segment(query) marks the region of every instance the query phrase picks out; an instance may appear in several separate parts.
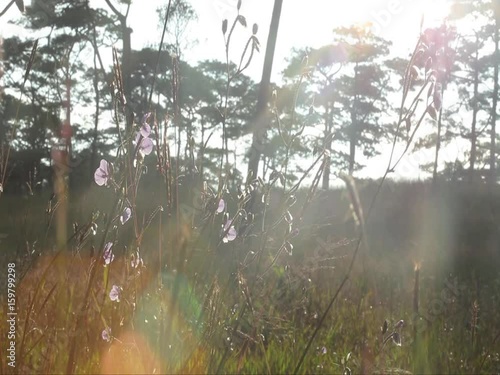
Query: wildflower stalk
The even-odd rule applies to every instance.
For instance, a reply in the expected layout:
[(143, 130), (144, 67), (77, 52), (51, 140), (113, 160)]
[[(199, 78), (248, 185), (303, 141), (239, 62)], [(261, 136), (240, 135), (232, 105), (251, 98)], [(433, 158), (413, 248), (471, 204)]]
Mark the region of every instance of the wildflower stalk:
[(167, 24), (169, 19), (171, 7), (171, 0), (169, 0), (163, 26), (163, 29), (161, 38), (159, 48), (158, 47), (157, 60), (155, 66), (155, 70), (153, 76), (153, 81), (152, 83), (148, 101), (150, 110), (152, 109), (152, 98), (156, 82), (158, 71), (161, 54), (162, 49), (164, 41), (165, 33), (166, 35)]
[[(80, 311), (78, 314), (70, 346), (66, 371), (67, 374), (73, 374), (74, 372), (76, 363), (75, 358), (77, 343), (77, 333), (85, 318), (89, 299), (91, 293), (91, 289), (97, 274), (98, 267), (92, 267), (86, 288)], [(117, 212), (118, 205), (120, 201), (120, 195), (116, 198), (105, 228), (104, 234), (100, 244), (97, 256), (97, 260), (101, 258), (107, 235), (111, 227), (112, 219)]]

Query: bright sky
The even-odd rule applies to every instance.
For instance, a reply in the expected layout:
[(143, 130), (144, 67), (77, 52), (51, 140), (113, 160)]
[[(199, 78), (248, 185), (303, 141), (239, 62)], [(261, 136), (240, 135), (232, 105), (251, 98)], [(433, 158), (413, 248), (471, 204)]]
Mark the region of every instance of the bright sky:
[[(347, 26), (357, 23), (372, 23), (374, 32), (393, 42), (393, 54), (403, 56), (413, 49), (419, 32), (422, 15), (424, 16), (424, 28), (439, 25), (447, 13), (449, 0), (284, 0), (273, 71), (274, 79), (279, 79), (279, 73), (286, 67), (286, 59), (293, 47), (319, 47), (332, 41), (332, 29), (341, 26)], [(196, 42), (185, 54), (184, 58), (191, 62), (207, 59), (225, 59), (224, 42), (221, 30), (222, 19), (232, 20), (236, 15), (237, 0), (189, 0), (198, 14), (198, 21), (192, 25), (187, 35), (191, 42)], [(246, 31), (240, 27), (234, 36), (230, 56), (234, 61), (238, 61), (246, 40), (251, 32), (251, 25), (256, 22), (259, 26), (258, 37), (261, 43), (261, 53), (256, 55), (247, 73), (258, 83), (260, 79), (267, 37), (274, 1), (270, 0), (243, 0), (240, 13), (246, 17), (249, 27)], [(154, 45), (160, 43), (161, 31), (157, 20), (156, 9), (167, 4), (167, 0), (137, 0), (132, 2), (129, 19), (133, 32), (132, 36), (133, 48), (138, 49), (146, 45)], [(420, 176), (418, 164), (432, 155), (420, 154), (416, 156), (410, 156), (402, 162), (399, 174), (414, 177)], [(0, 32), (4, 37), (23, 32), (6, 23), (20, 14), (14, 5), (6, 15), (0, 18)], [(388, 159), (385, 154), (381, 157), (375, 158), (369, 162), (366, 171), (370, 171), (370, 175), (382, 174)], [(91, 0), (91, 6), (105, 5), (103, 0)], [(28, 6), (30, 0), (24, 0)]]
[[(274, 74), (281, 72), (286, 67), (286, 58), (292, 48), (309, 46), (316, 47), (329, 43), (332, 39), (332, 31), (335, 27), (368, 22), (373, 23), (373, 30), (394, 43), (394, 51), (403, 53), (412, 49), (419, 32), (421, 16), (425, 15), (425, 27), (438, 25), (447, 13), (449, 0), (310, 0), (306, 1), (284, 0), (276, 53)], [(227, 18), (231, 21), (235, 17), (237, 0), (189, 0), (199, 15), (198, 22), (193, 26), (190, 36), (199, 42), (187, 55), (188, 60), (211, 58), (224, 59), (224, 42), (221, 30), (222, 19)], [(243, 0), (241, 12), (247, 19), (249, 30), (239, 28), (233, 43), (231, 56), (235, 61), (240, 56), (244, 43), (250, 34), (252, 24), (256, 22), (259, 26), (258, 36), (262, 46), (261, 54), (256, 56), (249, 73), (254, 79), (259, 80), (261, 72), (266, 42), (274, 1), (270, 0)], [(150, 7), (132, 6), (132, 23), (137, 43), (159, 43), (160, 34), (157, 23), (143, 21), (154, 19), (156, 7), (166, 6), (167, 0), (149, 0)]]
[[(331, 41), (333, 27), (346, 26), (356, 23), (372, 23), (374, 31), (393, 42), (395, 53), (404, 53), (412, 48), (418, 35), (422, 14), (425, 18), (424, 27), (434, 26), (440, 23), (447, 11), (450, 0), (309, 0), (305, 1), (293, 0), (284, 0), (275, 60), (275, 74), (279, 73), (286, 65), (286, 58), (293, 47), (303, 47), (307, 46), (318, 47)], [(190, 61), (211, 58), (224, 59), (224, 43), (221, 31), (221, 23), (224, 18), (235, 19), (237, 0), (189, 0), (199, 15), (198, 23), (193, 24), (189, 33), (189, 39), (198, 43), (185, 55)], [(274, 1), (270, 0), (243, 0), (241, 12), (247, 19), (249, 30), (239, 29), (234, 39), (231, 57), (236, 60), (240, 55), (246, 39), (250, 34), (252, 24), (256, 22), (259, 26), (258, 36), (262, 46), (261, 54), (257, 56), (248, 73), (258, 81), (260, 76), (267, 37)], [(130, 24), (133, 30), (133, 48), (140, 49), (143, 45), (159, 43), (161, 32), (157, 21), (156, 8), (167, 5), (167, 0), (137, 0), (132, 3), (130, 14)], [(6, 23), (10, 20), (19, 16), (19, 12), (13, 5), (6, 15), (0, 18), (0, 33), (5, 37), (20, 31)], [(103, 0), (91, 0), (91, 6), (105, 5)], [(30, 0), (25, 0), (26, 5), (30, 5)]]
[[(392, 54), (402, 56), (412, 51), (418, 38), (422, 16), (424, 16), (424, 28), (440, 25), (448, 12), (450, 0), (445, 0), (284, 0), (274, 62), (273, 75), (275, 80), (279, 79), (280, 73), (287, 65), (286, 59), (293, 47), (319, 47), (332, 41), (332, 29), (341, 26), (347, 26), (357, 23), (371, 23), (375, 33), (393, 42)], [(208, 58), (225, 59), (224, 41), (221, 29), (222, 19), (233, 20), (236, 15), (237, 0), (189, 0), (198, 13), (198, 20), (189, 35), (198, 42), (185, 56), (189, 62)], [(262, 45), (261, 53), (255, 57), (247, 73), (256, 81), (260, 80), (266, 43), (274, 2), (270, 0), (243, 0), (240, 12), (246, 17), (249, 26), (248, 31), (240, 28), (233, 39), (230, 56), (237, 63), (245, 43), (251, 31), (251, 25), (256, 22), (259, 26), (258, 37)], [(143, 19), (154, 19), (154, 9), (158, 6), (166, 6), (167, 0), (149, 0), (153, 5), (149, 8), (143, 7), (143, 14), (133, 12), (132, 27), (138, 39), (144, 37), (144, 43), (158, 43), (160, 36), (160, 29), (152, 22), (143, 23)], [(421, 171), (419, 165), (433, 159), (433, 149), (405, 156), (393, 177), (418, 178), (424, 176)], [(384, 173), (388, 160), (388, 151), (366, 162), (366, 167), (360, 175), (378, 177)], [(453, 146), (442, 150), (441, 157), (447, 159), (455, 159), (462, 150)], [(402, 147), (397, 149), (396, 156), (402, 152)]]

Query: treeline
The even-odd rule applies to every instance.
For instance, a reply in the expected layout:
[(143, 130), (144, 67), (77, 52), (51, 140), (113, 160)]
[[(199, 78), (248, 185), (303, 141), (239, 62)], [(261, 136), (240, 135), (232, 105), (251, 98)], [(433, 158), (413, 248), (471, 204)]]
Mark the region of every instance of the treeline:
[[(28, 30), (27, 37), (8, 38), (3, 41), (2, 99), (0, 105), (1, 176), (5, 175), (4, 188), (14, 191), (24, 188), (31, 190), (45, 181), (50, 183), (54, 154), (68, 131), (64, 124), (71, 124), (71, 144), (68, 164), (72, 186), (89, 186), (100, 159), (113, 152), (147, 112), (154, 113), (155, 122), (165, 126), (153, 129), (153, 137), (169, 140), (171, 159), (179, 161), (180, 174), (195, 172), (202, 181), (216, 179), (222, 165), (234, 187), (247, 179), (247, 163), (258, 97), (258, 85), (245, 74), (253, 56), (260, 52), (258, 25), (250, 26), (238, 7), (234, 9), (234, 20), (225, 20), (222, 26), (228, 55), (242, 54), (237, 64), (227, 61), (186, 62), (182, 59), (187, 46), (185, 33), (197, 12), (185, 1), (173, 1), (167, 24), (167, 44), (160, 53), (157, 46), (132, 50), (133, 30), (128, 26), (129, 14), (138, 4), (127, 1), (105, 1), (100, 8), (92, 8), (88, 1), (32, 1), (19, 22)], [(261, 177), (279, 172), (284, 182), (293, 181), (323, 152), (327, 156), (321, 186), (326, 189), (339, 171), (354, 174), (363, 168), (366, 161), (389, 147), (394, 136), (405, 142), (414, 137), (414, 153), (422, 149), (433, 150), (433, 160), (420, 166), (435, 177), (442, 176), (474, 179), (477, 174), (496, 182), (497, 146), (499, 39), (499, 4), (494, 0), (454, 2), (448, 21), (440, 27), (422, 30), (421, 37), (425, 47), (413, 54), (411, 84), (403, 89), (414, 94), (426, 81), (427, 100), (414, 102), (415, 108), (423, 108), (430, 124), (414, 135), (409, 129), (418, 118), (406, 118), (403, 127), (396, 114), (400, 104), (397, 93), (401, 91), (409, 56), (395, 57), (391, 54), (391, 43), (372, 33), (369, 27), (354, 26), (333, 29), (333, 43), (322, 47), (293, 50), (279, 82), (273, 83), (264, 120), (267, 129), (262, 150)], [(451, 142), (456, 142), (466, 151), (455, 161), (441, 155)], [(242, 47), (230, 43), (234, 30), (247, 34), (248, 42)], [(110, 67), (111, 46), (116, 46), (114, 68)], [(158, 10), (158, 21), (161, 26), (166, 17), (165, 10)], [(150, 167), (154, 169), (158, 161), (151, 158)], [(39, 40), (35, 51), (33, 35)]]

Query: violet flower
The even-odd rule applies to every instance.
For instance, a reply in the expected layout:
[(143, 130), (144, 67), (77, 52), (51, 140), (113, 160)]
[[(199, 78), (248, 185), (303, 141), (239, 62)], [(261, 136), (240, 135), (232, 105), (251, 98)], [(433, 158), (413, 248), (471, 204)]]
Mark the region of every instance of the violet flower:
[(237, 236), (237, 232), (234, 226), (230, 225), (232, 224), (232, 220), (229, 219), (224, 226), (223, 234), (224, 233), (225, 234), (222, 240), (225, 244), (226, 243), (233, 241)]
[(102, 159), (100, 162), (100, 166), (96, 170), (94, 174), (94, 177), (96, 184), (100, 186), (107, 185), (108, 180), (110, 177), (110, 171), (109, 164), (106, 160)]
[(107, 328), (103, 330), (101, 335), (103, 340), (109, 342), (111, 341), (111, 330), (108, 326)]
[(142, 136), (141, 132), (138, 132), (136, 136), (135, 143), (136, 145), (139, 144), (138, 149), (142, 156), (148, 155), (152, 152), (153, 148), (153, 142), (150, 138), (146, 137), (142, 137)]
[(120, 296), (122, 288), (116, 285), (113, 285), (109, 294), (109, 296), (112, 302), (113, 301), (120, 302)]
[(151, 128), (149, 124), (145, 123), (144, 122), (140, 129), (140, 133), (144, 138), (148, 138), (150, 136), (151, 132)]
[(218, 213), (222, 213), (224, 211), (225, 207), (225, 201), (221, 198), (219, 201), (218, 206), (216, 212)]
[(112, 249), (113, 243), (111, 242), (109, 242), (105, 245), (103, 255), (105, 266), (110, 264), (114, 259), (114, 254), (112, 253)]
[(130, 208), (128, 207), (126, 207), (120, 217), (120, 221), (123, 226), (130, 218), (132, 213)]

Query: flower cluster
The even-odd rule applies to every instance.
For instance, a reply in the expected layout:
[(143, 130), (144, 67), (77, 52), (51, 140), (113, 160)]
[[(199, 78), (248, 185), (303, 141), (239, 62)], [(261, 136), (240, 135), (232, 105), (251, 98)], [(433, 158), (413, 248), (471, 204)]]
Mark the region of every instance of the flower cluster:
[[(225, 216), (227, 219), (225, 223), (222, 228), (221, 234), (223, 243), (227, 243), (233, 241), (237, 236), (237, 230), (236, 230), (234, 225), (233, 224), (233, 220), (227, 218), (227, 212)], [(224, 200), (225, 199), (220, 198), (217, 204), (216, 213), (217, 214), (224, 213), (226, 209), (226, 204)]]
[[(140, 130), (136, 134), (135, 141), (135, 145), (138, 149), (139, 152), (143, 157), (150, 154), (152, 152), (154, 145), (152, 139), (150, 138), (151, 134), (151, 126), (147, 122), (151, 114), (152, 113), (148, 113), (143, 117)], [(112, 166), (107, 160), (102, 159), (99, 166), (96, 170), (94, 174), (94, 180), (98, 186), (106, 186), (112, 174)]]

